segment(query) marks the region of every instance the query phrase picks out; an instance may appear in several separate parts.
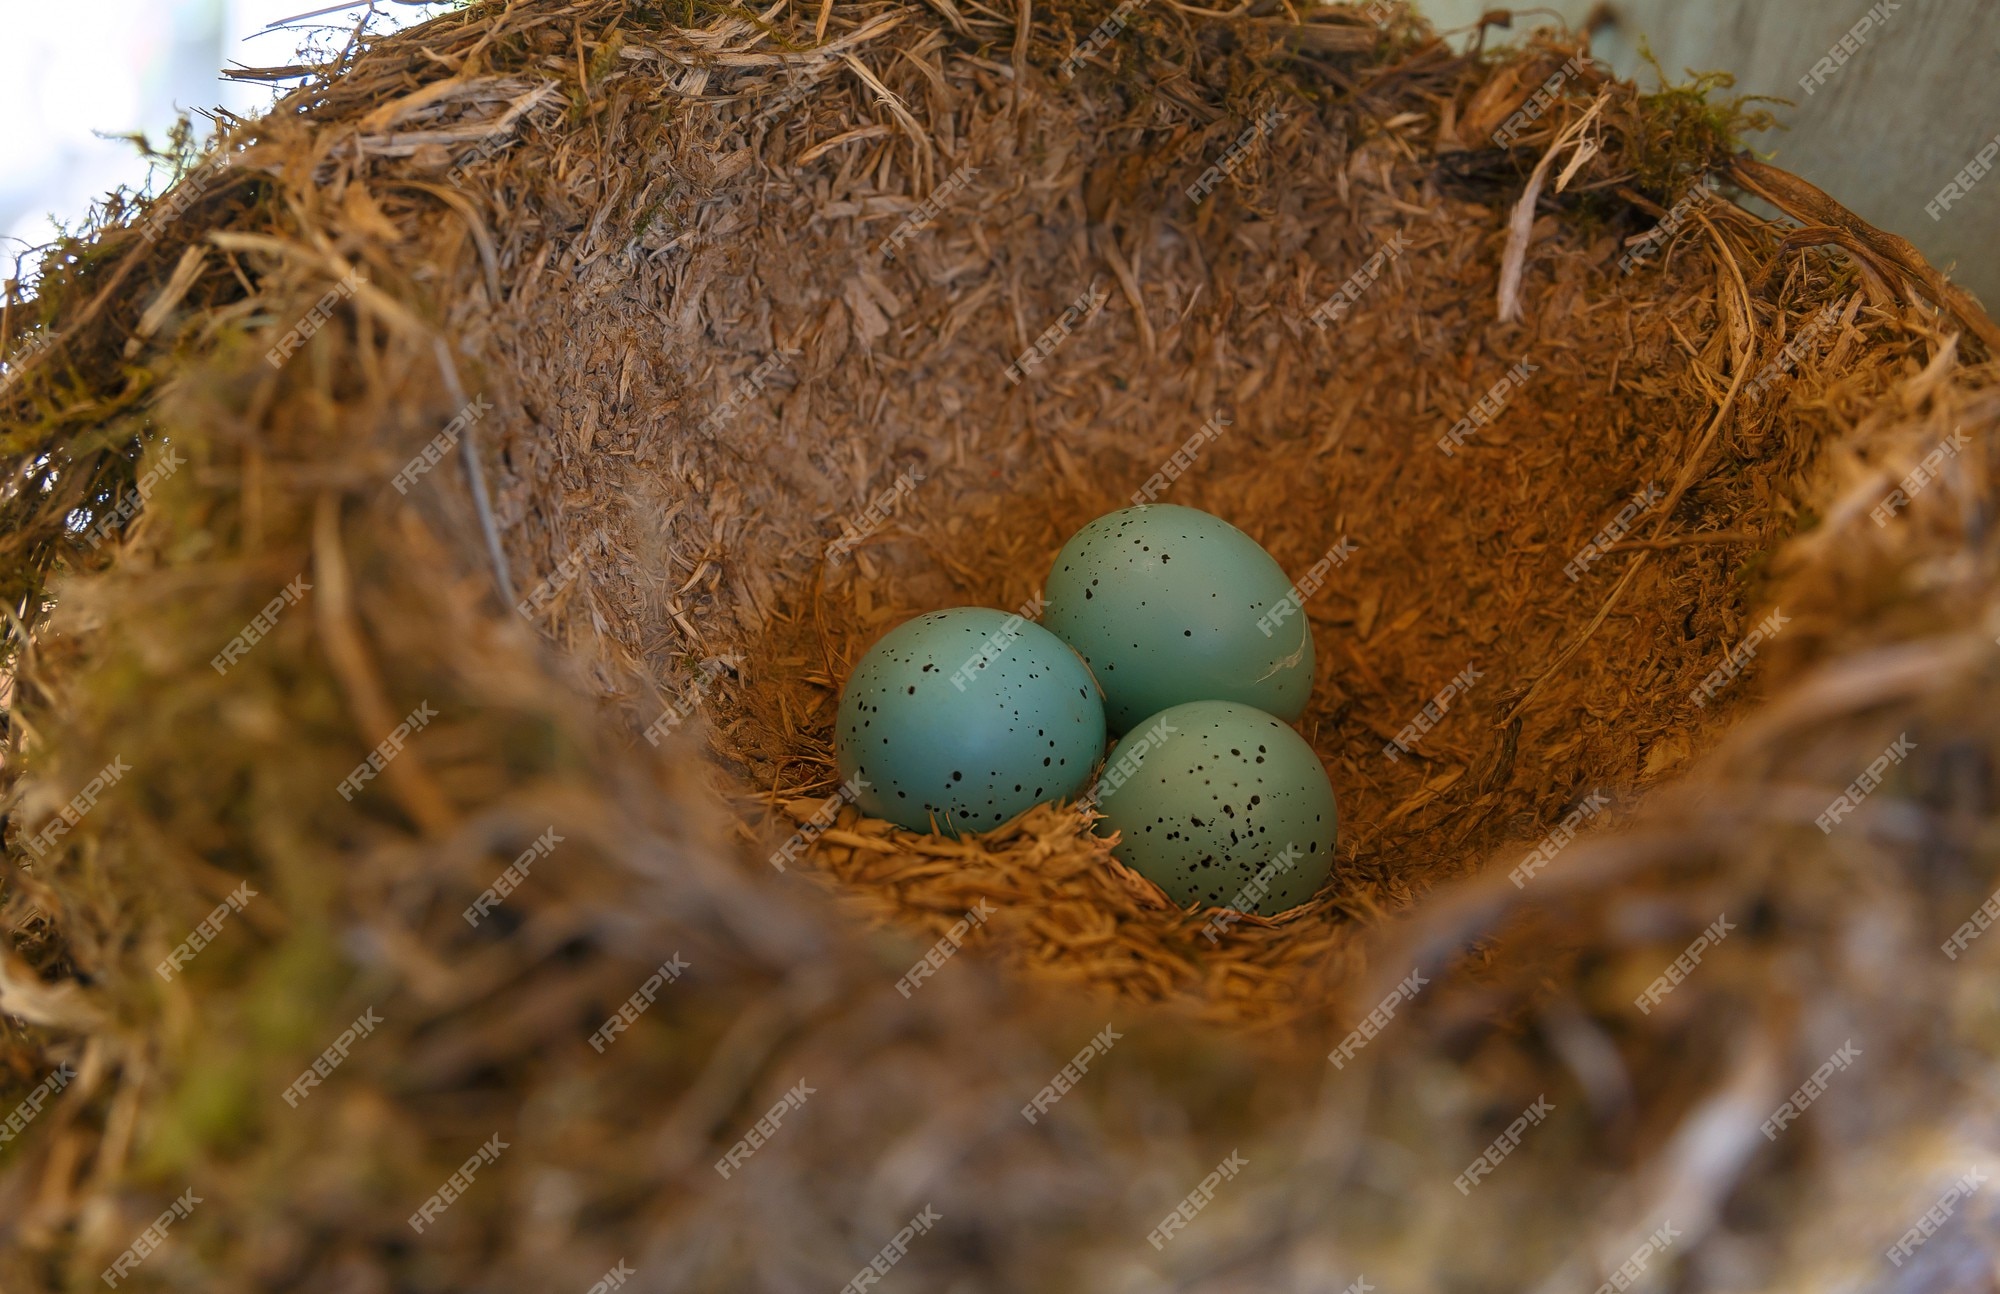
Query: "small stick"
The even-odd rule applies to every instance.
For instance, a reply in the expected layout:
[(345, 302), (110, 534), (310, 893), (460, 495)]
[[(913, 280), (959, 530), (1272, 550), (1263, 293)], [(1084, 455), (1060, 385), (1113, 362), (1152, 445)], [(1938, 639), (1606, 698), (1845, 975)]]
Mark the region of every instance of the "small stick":
[[(498, 588), (505, 605), (513, 607), (515, 596), (505, 554), (501, 545), (480, 458), (476, 424), (468, 422), (460, 438), (461, 459), (465, 470)], [(456, 409), (463, 409), (468, 402), (445, 339), (440, 335), (433, 338), (434, 354)]]
[(1662, 538), (1623, 540), (1607, 546), (1603, 551), (1607, 553), (1630, 551), (1666, 549), (1695, 544), (1755, 542), (1760, 537), (1750, 532), (1740, 531), (1704, 531)]

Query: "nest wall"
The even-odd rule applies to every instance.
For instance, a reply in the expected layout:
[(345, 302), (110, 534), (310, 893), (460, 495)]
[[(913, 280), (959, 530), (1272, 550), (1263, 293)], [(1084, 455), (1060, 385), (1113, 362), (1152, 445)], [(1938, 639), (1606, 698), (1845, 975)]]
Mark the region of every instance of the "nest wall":
[[(4, 1160), (9, 1286), (88, 1284), (187, 1182), (207, 1198), (134, 1280), (231, 1288), (585, 1288), (624, 1258), (639, 1289), (810, 1288), (847, 1281), (926, 1204), (944, 1218), (888, 1279), (947, 1288), (1594, 1288), (1668, 1221), (1680, 1234), (1655, 1263), (1692, 1288), (1906, 1278), (1880, 1254), (1990, 1142), (1990, 1013), (1976, 986), (1984, 947), (1937, 951), (1994, 886), (1990, 320), (1906, 247), (1732, 145), (1737, 107), (1609, 81), (1558, 41), (1458, 54), (1406, 14), (1142, 11), (1073, 79), (1062, 61), (1106, 13), (887, 5), (813, 13), (666, 12), (609, 4), (480, 6), (356, 48), (157, 202), (56, 249), (6, 308), (7, 592), (17, 608), (3, 1044), (9, 1096), (65, 1063), (77, 1074)], [(849, 664), (891, 624), (942, 604), (1025, 605), (1064, 536), (1141, 488), (1218, 411), (1229, 421), (1160, 497), (1224, 514), (1300, 573), (1343, 537), (1356, 552), (1307, 604), (1321, 663), (1304, 730), (1334, 775), (1348, 829), (1328, 891), (1291, 915), (1241, 923), (1216, 947), (1060, 807), (956, 843), (825, 810), (832, 703)], [(1865, 1056), (1780, 1140), (1759, 1124), (1846, 1041)], [(1897, 736), (1915, 745), (1860, 814), (1829, 833), (1814, 821)], [(493, 1135), (509, 1143), (487, 1177), (422, 1232), (405, 1219)], [(1468, 664), (1480, 682), (1408, 759), (1381, 746)], [(1977, 1209), (1906, 1277), (1938, 1281), (1991, 1262)], [(905, 997), (895, 980), (982, 900), (996, 912), (942, 973)], [(1166, 1248), (1146, 1236), (1232, 1150), (1250, 1165)], [(1476, 1192), (1453, 1182), (1538, 1097), (1554, 1111)], [(1632, 1002), (1718, 916), (1738, 924), (1655, 1011)], [(1648, 483), (1661, 501), (1580, 581), (1563, 567)], [(303, 1102), (285, 1086), (364, 1010), (382, 1020)], [(1020, 1108), (1102, 1029), (1117, 1041), (1052, 1112)], [(747, 1165), (711, 1166), (797, 1083), (811, 1093)], [(1090, 304), (1055, 357), (1017, 384), (1004, 369), (1080, 296)], [(1586, 802), (1605, 814), (1524, 885), (1508, 872)], [(1435, 442), (1523, 360), (1529, 377), (1451, 456)], [(1331, 330), (1310, 315), (1392, 239), (1400, 250)], [(1712, 701), (1693, 692), (1775, 610), (1785, 626)], [(336, 788), (414, 711), (422, 727), (351, 800)], [(547, 832), (562, 838), (491, 913), (464, 912)], [(1334, 1068), (1327, 1055), (1412, 973), (1421, 989)], [(1680, 199), (1706, 173), (1786, 214)], [(663, 966), (682, 964), (620, 1035), (593, 1034)], [(127, 770), (59, 837), (45, 829), (105, 766)], [(1939, 471), (1883, 524), (1869, 515), (1927, 454)], [(1491, 133), (1554, 76), (1552, 103), (1506, 148)], [(1234, 143), (1243, 159), (1205, 201), (1183, 191)], [(143, 484), (137, 518), (94, 547), (91, 528)], [(183, 970), (168, 959), (213, 908), (220, 928)], [(782, 875), (766, 861), (802, 821), (815, 839)], [(211, 663), (262, 612), (241, 661)]]

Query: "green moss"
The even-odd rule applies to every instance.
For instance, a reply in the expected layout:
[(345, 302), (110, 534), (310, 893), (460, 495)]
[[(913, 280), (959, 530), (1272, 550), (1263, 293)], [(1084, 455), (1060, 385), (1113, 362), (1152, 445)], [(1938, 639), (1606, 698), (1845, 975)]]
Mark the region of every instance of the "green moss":
[(1641, 41), (1640, 54), (1659, 79), (1660, 89), (1638, 95), (1639, 127), (1632, 155), (1625, 159), (1635, 175), (1635, 186), (1651, 194), (1675, 198), (1700, 175), (1722, 164), (1742, 149), (1741, 136), (1774, 128), (1779, 123), (1768, 110), (1752, 106), (1761, 103), (1782, 104), (1790, 101), (1763, 95), (1722, 96), (1736, 84), (1733, 76), (1725, 72), (1688, 72), (1691, 81), (1674, 84), (1647, 44)]

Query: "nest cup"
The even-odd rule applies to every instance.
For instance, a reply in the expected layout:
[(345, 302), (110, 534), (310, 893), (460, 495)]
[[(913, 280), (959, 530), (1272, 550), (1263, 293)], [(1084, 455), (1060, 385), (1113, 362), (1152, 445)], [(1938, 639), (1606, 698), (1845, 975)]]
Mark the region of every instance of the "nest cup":
[[(948, 1289), (1598, 1288), (1621, 1270), (1717, 1290), (1940, 1271), (1992, 1258), (1980, 1207), (1959, 1231), (1906, 1234), (1991, 1152), (1991, 1011), (1977, 992), (1994, 874), (1993, 321), (1915, 252), (1736, 144), (1755, 117), (1716, 81), (1646, 93), (1608, 76), (1569, 35), (1457, 50), (1401, 8), (1205, 11), (1163, 3), (1115, 8), (889, 4), (774, 11), (487, 3), (351, 47), (148, 203), (119, 199), (7, 289), (0, 390), (13, 682), (0, 1109), (33, 1109), (0, 1157), (7, 1286), (119, 1279), (263, 1289), (862, 1288), (857, 1273)], [(954, 841), (859, 817), (833, 769), (832, 714), (852, 662), (895, 623), (949, 605), (1034, 613), (1053, 553), (1091, 517), (1144, 500), (1206, 508), (1251, 533), (1287, 569), (1319, 650), (1304, 733), (1332, 774), (1344, 827), (1332, 879), (1310, 903), (1274, 919), (1169, 904), (1063, 804)], [(127, 1246), (187, 1188), (160, 1253)]]

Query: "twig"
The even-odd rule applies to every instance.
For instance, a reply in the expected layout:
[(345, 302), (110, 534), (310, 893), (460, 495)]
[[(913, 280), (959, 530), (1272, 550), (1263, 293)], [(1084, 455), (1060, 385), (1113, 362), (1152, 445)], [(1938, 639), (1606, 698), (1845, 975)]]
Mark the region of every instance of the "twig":
[(1114, 228), (1108, 222), (1098, 228), (1099, 249), (1111, 269), (1134, 312), (1141, 345), (1145, 354), (1153, 355), (1157, 348), (1156, 337), (1146, 311), (1144, 299), (1136, 274), (1121, 253)]
[(1602, 549), (1606, 554), (1631, 551), (1664, 550), (1688, 545), (1756, 542), (1760, 538), (1755, 533), (1742, 531), (1703, 531), (1661, 538), (1618, 541)]
[(1521, 285), (1534, 219), (1535, 208), (1549, 171), (1559, 154), (1566, 148), (1575, 145), (1576, 153), (1558, 181), (1557, 190), (1561, 191), (1580, 166), (1596, 153), (1595, 143), (1580, 142), (1583, 134), (1608, 101), (1608, 94), (1600, 94), (1583, 116), (1563, 130), (1537, 164), (1521, 197), (1510, 216), (1508, 238), (1504, 249), (1498, 291), (1498, 320), (1503, 323), (1520, 321), (1521, 313)]
[[(484, 478), (476, 423), (468, 421), (460, 440), (461, 456), (498, 589), (504, 605), (511, 607), (516, 600), (504, 549), (501, 545), (486, 483)], [(442, 335), (433, 339), (434, 353), (455, 409), (462, 410), (468, 402), (448, 346)]]

